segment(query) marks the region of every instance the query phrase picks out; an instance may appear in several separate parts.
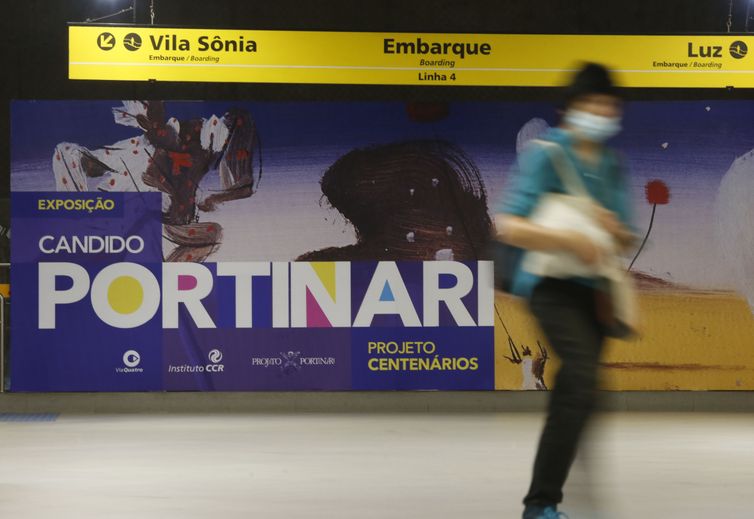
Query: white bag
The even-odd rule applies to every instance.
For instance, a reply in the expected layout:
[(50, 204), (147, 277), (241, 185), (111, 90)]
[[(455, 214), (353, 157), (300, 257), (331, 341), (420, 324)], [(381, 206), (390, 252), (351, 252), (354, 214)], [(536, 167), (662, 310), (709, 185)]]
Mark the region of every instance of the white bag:
[(544, 194), (529, 219), (534, 223), (546, 228), (558, 230), (575, 230), (582, 233), (592, 240), (603, 252), (602, 260), (597, 265), (586, 265), (574, 254), (564, 251), (527, 251), (523, 257), (522, 269), (538, 276), (564, 279), (574, 277), (594, 278), (603, 282), (611, 304), (612, 323), (607, 323), (607, 332), (612, 337), (626, 338), (636, 334), (639, 322), (638, 300), (632, 278), (623, 265), (618, 255), (618, 245), (612, 235), (599, 224), (593, 213), (599, 204), (591, 197), (578, 172), (558, 144), (549, 141), (533, 140), (532, 142), (546, 149), (567, 194), (551, 193)]

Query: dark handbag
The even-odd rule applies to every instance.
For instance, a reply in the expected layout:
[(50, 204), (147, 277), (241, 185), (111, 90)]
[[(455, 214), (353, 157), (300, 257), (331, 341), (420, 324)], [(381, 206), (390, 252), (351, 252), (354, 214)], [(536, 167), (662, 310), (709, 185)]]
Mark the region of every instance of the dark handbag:
[[(595, 292), (595, 300), (596, 316), (605, 336), (613, 338), (627, 340), (633, 339), (639, 335), (638, 303), (632, 281), (629, 274), (625, 274), (624, 280), (617, 281), (604, 278), (599, 279)], [(622, 309), (616, 307), (616, 303), (622, 305)]]

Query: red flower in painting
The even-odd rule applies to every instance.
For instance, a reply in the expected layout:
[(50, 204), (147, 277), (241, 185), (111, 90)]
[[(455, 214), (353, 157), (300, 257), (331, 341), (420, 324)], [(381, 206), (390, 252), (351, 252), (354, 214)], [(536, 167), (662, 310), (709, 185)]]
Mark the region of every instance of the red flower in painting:
[(645, 192), (647, 200), (650, 204), (657, 205), (668, 205), (670, 198), (670, 191), (667, 185), (662, 180), (651, 180), (645, 186)]
[(645, 192), (647, 200), (652, 206), (652, 211), (647, 232), (636, 254), (628, 267), (628, 271), (630, 271), (643, 249), (651, 232), (653, 225), (656, 212), (658, 205), (668, 205), (670, 198), (670, 191), (667, 185), (661, 180), (656, 179), (648, 182), (645, 186)]

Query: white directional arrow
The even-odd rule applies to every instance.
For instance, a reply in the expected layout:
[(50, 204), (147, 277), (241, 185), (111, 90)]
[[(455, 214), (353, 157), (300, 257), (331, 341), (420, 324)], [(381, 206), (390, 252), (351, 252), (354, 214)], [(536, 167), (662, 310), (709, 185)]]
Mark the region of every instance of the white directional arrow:
[(108, 33), (100, 34), (98, 41), (98, 45), (104, 50), (108, 50), (113, 48), (115, 44), (115, 39), (113, 35)]

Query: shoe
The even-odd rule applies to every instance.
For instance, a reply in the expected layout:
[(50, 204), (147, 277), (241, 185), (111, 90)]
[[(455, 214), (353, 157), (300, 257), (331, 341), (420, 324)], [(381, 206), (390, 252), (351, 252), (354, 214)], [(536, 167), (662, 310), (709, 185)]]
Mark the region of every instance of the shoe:
[(523, 519), (569, 519), (567, 515), (562, 512), (558, 512), (554, 506), (550, 506), (546, 507), (537, 507), (527, 508), (524, 513)]

